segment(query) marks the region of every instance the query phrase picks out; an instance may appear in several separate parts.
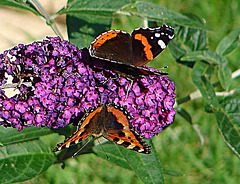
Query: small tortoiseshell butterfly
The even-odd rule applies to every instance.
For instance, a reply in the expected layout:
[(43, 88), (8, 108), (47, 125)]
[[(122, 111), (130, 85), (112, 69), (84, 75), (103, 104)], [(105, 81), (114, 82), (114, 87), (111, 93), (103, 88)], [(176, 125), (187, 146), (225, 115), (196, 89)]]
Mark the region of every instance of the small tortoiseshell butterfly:
[(134, 130), (130, 127), (129, 121), (131, 117), (127, 110), (123, 107), (113, 104), (104, 104), (104, 105), (93, 108), (88, 111), (83, 117), (80, 121), (78, 125), (77, 130), (73, 135), (68, 138), (62, 143), (58, 144), (53, 151), (54, 152), (59, 151), (65, 148), (69, 148), (69, 147), (78, 143), (84, 140), (90, 136), (95, 137), (103, 136), (105, 138), (114, 143), (132, 150), (136, 151), (140, 153), (151, 154), (150, 146), (146, 144)]

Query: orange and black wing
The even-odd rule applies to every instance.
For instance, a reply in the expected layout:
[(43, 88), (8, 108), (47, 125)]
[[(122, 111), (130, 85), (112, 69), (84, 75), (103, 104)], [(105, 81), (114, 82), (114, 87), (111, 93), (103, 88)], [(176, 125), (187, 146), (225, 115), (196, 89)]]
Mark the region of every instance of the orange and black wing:
[(78, 127), (77, 131), (71, 136), (68, 138), (63, 142), (59, 144), (54, 148), (53, 152), (59, 151), (65, 148), (68, 148), (73, 145), (77, 144), (82, 141), (84, 140), (93, 134), (95, 127), (91, 125), (93, 119), (97, 119), (96, 116), (101, 112), (102, 108), (103, 107), (96, 107), (95, 109), (91, 109), (88, 113), (87, 111), (86, 113), (80, 121)]
[(174, 29), (166, 25), (162, 25), (161, 27), (155, 28), (154, 29), (148, 28), (142, 28), (136, 29), (132, 32), (132, 36), (133, 56), (134, 56), (131, 64), (133, 64), (137, 66), (141, 66), (147, 63), (154, 58), (160, 54), (167, 46), (169, 42), (173, 39), (174, 35)]
[(130, 116), (122, 107), (118, 108), (117, 106), (113, 107), (114, 106), (110, 106), (107, 108), (108, 114), (108, 122), (106, 125), (106, 133), (103, 134), (104, 137), (113, 142), (119, 145), (138, 152), (141, 153), (149, 154), (151, 153), (150, 148), (150, 146), (145, 143), (141, 138), (135, 131), (130, 129), (129, 120)]
[(73, 134), (73, 135), (68, 138), (63, 142), (59, 144), (57, 144), (55, 148), (54, 147), (53, 152), (59, 151), (65, 148), (68, 148), (73, 145), (77, 144), (82, 141), (86, 139), (86, 138), (90, 136), (86, 133), (85, 128), (82, 128), (80, 129)]
[(131, 36), (127, 33), (120, 31), (116, 30), (113, 30), (106, 32), (97, 37), (91, 44), (89, 49), (90, 53), (91, 56), (99, 58), (104, 60), (108, 60), (123, 63), (130, 63), (132, 59), (132, 45)]
[(151, 153), (150, 148), (150, 146), (145, 143), (140, 137), (137, 133), (132, 130), (123, 130), (116, 133), (112, 133), (108, 135), (108, 139), (113, 142), (121, 146), (123, 146), (127, 148), (128, 149), (136, 151), (140, 153), (150, 154)]

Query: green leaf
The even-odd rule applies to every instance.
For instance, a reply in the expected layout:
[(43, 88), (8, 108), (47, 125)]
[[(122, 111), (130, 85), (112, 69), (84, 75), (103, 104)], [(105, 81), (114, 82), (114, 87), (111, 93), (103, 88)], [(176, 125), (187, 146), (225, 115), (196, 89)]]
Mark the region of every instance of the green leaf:
[(38, 11), (31, 3), (30, 1), (27, 1), (27, 4), (26, 1), (20, 0), (0, 0), (0, 7), (1, 5), (4, 6), (8, 6), (22, 9), (30, 11), (36, 15), (41, 16), (42, 16)]
[[(130, 13), (137, 16), (144, 17), (152, 21), (157, 21), (174, 24), (186, 26), (194, 28), (203, 29), (205, 29), (205, 26), (201, 23), (190, 18), (184, 15), (174, 12), (163, 7), (161, 7), (155, 4), (146, 2), (136, 2), (132, 7), (133, 10)], [(136, 7), (137, 11), (134, 11)]]
[(143, 182), (144, 183), (152, 184), (159, 183), (164, 183), (164, 180), (162, 175), (161, 166), (159, 162), (158, 157), (152, 143), (148, 140), (147, 143), (151, 145), (151, 154), (140, 154), (136, 152), (129, 150), (130, 151), (123, 150), (121, 149), (120, 151), (121, 153), (129, 163), (132, 169)]
[(239, 96), (234, 98), (228, 98), (224, 100), (221, 104), (222, 108), (214, 113), (219, 127), (219, 130), (224, 140), (230, 149), (240, 158), (240, 100)]
[(170, 51), (177, 61), (178, 62), (186, 65), (192, 67), (194, 63), (194, 61), (182, 60), (180, 60), (183, 56), (190, 53), (194, 51), (201, 51), (206, 50), (208, 43), (207, 35), (206, 34), (206, 30), (197, 29), (186, 27), (181, 26), (179, 27), (175, 27), (175, 38), (170, 42), (169, 47)]
[(20, 133), (17, 129), (9, 128), (4, 128), (2, 125), (0, 128), (0, 142), (3, 144), (0, 148), (0, 165), (1, 169), (0, 174), (1, 175), (0, 179), (0, 183), (8, 183), (25, 181), (31, 179), (35, 177), (47, 169), (53, 162), (55, 158), (49, 148), (39, 140), (36, 140), (41, 136), (47, 135), (53, 133), (47, 128), (40, 128), (32, 127), (28, 129), (23, 129)]
[(58, 133), (60, 135), (64, 135), (65, 137), (69, 137), (76, 131), (77, 127), (78, 126), (74, 126), (71, 124), (68, 125), (63, 127), (60, 127), (56, 129), (52, 128), (51, 131), (54, 133)]
[[(186, 16), (172, 12), (166, 9), (150, 3), (138, 2), (129, 8), (131, 4), (129, 0), (119, 1), (103, 1), (96, 0), (80, 1), (76, 1), (70, 0), (67, 7), (58, 12), (58, 14), (66, 13), (71, 15), (67, 16), (68, 35), (71, 42), (79, 47), (84, 47), (89, 46), (90, 42), (94, 41), (94, 38), (103, 32), (110, 29), (111, 25), (112, 19), (116, 14), (123, 14), (128, 15), (132, 14), (141, 17), (148, 18), (151, 20), (164, 21), (166, 17), (170, 17), (171, 23), (174, 18), (176, 24), (181, 22), (181, 25), (185, 24), (181, 21), (187, 19), (186, 24), (187, 26), (191, 26), (197, 28), (205, 26), (201, 22), (191, 19)], [(164, 17), (159, 17), (159, 11), (165, 12)], [(152, 5), (154, 8), (154, 12), (151, 8)], [(137, 9), (137, 12), (133, 11)]]
[[(127, 161), (122, 155), (121, 152), (120, 152), (118, 147), (121, 147), (115, 144), (111, 142), (108, 142), (106, 143), (100, 145), (102, 146), (98, 145), (93, 147), (93, 152), (98, 156), (104, 159), (106, 159), (111, 162), (117, 165), (126, 169), (132, 170), (130, 169), (132, 169), (128, 162)], [(120, 149), (127, 149), (122, 147)], [(125, 150), (128, 151), (132, 151), (130, 150)], [(109, 159), (106, 158), (109, 157)]]
[(162, 168), (162, 173), (170, 176), (175, 176), (176, 177), (183, 176), (185, 175), (180, 172), (170, 169), (163, 167)]
[(181, 59), (181, 61), (190, 62), (199, 61), (199, 60), (208, 62), (210, 64), (215, 65), (219, 65), (218, 75), (222, 86), (224, 89), (228, 90), (231, 84), (232, 79), (231, 76), (231, 71), (228, 65), (228, 60), (224, 57), (215, 52), (211, 51), (195, 51), (184, 55)]
[(230, 86), (232, 82), (231, 73), (231, 71), (228, 64), (228, 60), (224, 57), (221, 57), (220, 61), (219, 59), (220, 64), (219, 67), (218, 74), (220, 81), (221, 84), (224, 89), (228, 91)]
[(194, 83), (200, 91), (203, 97), (211, 109), (213, 110), (216, 108), (218, 108), (218, 101), (216, 97), (215, 92), (212, 85), (206, 76), (205, 77), (208, 67), (208, 65), (204, 63), (200, 62), (196, 62), (198, 63), (195, 63), (192, 73), (192, 79)]
[(58, 12), (58, 14), (64, 13), (71, 14), (67, 16), (67, 23), (68, 35), (70, 42), (74, 44), (80, 48), (84, 47), (88, 47), (93, 40), (99, 35), (103, 32), (110, 29), (113, 15), (114, 16), (116, 11), (118, 11), (125, 6), (130, 4), (129, 0), (106, 1), (104, 0), (80, 0), (76, 1), (72, 0), (69, 0), (66, 8), (65, 8)]
[(5, 146), (7, 145), (14, 144), (31, 140), (37, 139), (41, 136), (51, 134), (53, 133), (48, 129), (50, 128), (42, 128), (32, 127), (27, 129), (23, 129), (23, 130), (19, 132), (16, 128), (5, 128), (2, 126), (0, 126), (0, 143), (1, 143)]
[(178, 107), (177, 109), (177, 113), (179, 113), (179, 115), (180, 115), (187, 121), (191, 124), (192, 124), (192, 120), (190, 115), (184, 108)]
[(235, 49), (240, 46), (240, 29), (238, 29), (231, 32), (231, 33), (221, 40), (218, 46), (217, 47), (216, 52), (219, 54), (224, 56), (229, 54)]
[(46, 170), (50, 166), (53, 164), (55, 158), (48, 146), (44, 144), (39, 140), (33, 140), (35, 141), (30, 141), (22, 143), (13, 144), (1, 147), (0, 148), (0, 169), (1, 167), (0, 173), (1, 177), (0, 178), (0, 183), (13, 183), (25, 181), (33, 178), (39, 175)]
[(74, 14), (87, 16), (102, 17), (113, 17), (116, 12), (128, 5), (130, 5), (130, 1), (128, 0), (113, 0), (115, 1), (109, 0), (69, 0), (66, 7), (59, 11), (58, 14), (64, 14), (62, 13), (70, 14)]
[(78, 15), (67, 15), (67, 26), (68, 36), (71, 43), (79, 47), (79, 48), (88, 47), (93, 40), (99, 35), (103, 32), (110, 29), (112, 19), (110, 18), (106, 18), (90, 16)]
[(78, 1), (71, 0), (66, 7), (59, 11), (58, 14), (64, 14), (62, 13), (73, 14), (78, 14), (99, 17), (112, 17), (118, 14), (130, 15), (134, 15), (146, 18), (150, 20), (163, 22), (187, 26), (195, 28), (205, 29), (205, 26), (200, 22), (190, 18), (184, 15), (176, 13), (167, 9), (151, 3), (143, 2), (137, 2), (131, 6), (131, 1), (127, 0), (117, 0), (113, 1), (107, 0), (109, 1), (103, 0), (76, 0)]
[[(109, 161), (117, 165), (126, 169), (132, 170), (132, 167), (131, 167), (129, 162), (124, 158), (120, 150), (124, 151), (130, 151), (131, 153), (131, 150), (126, 150), (126, 148), (121, 147), (110, 142), (109, 142), (93, 147), (93, 152), (98, 156)], [(176, 171), (170, 169), (164, 168), (162, 168), (163, 175), (164, 174), (174, 176), (182, 176), (182, 174)], [(109, 159), (106, 158), (109, 157)], [(139, 154), (141, 154), (140, 152)]]
[(208, 62), (210, 64), (216, 64), (214, 65), (220, 64), (220, 60), (223, 59), (222, 57), (215, 52), (211, 51), (206, 51), (207, 50), (203, 51), (197, 51), (191, 52), (187, 54), (186, 54), (180, 59), (183, 61), (190, 62), (202, 60)]
[[(163, 178), (160, 164), (157, 157), (158, 157), (156, 153), (152, 143), (149, 141), (146, 142), (151, 145), (151, 149), (152, 153), (150, 154), (142, 154), (125, 148), (114, 144), (114, 145), (109, 147), (109, 144), (107, 147), (103, 146), (103, 148), (106, 152), (110, 159), (109, 161), (111, 161), (122, 167), (133, 170), (140, 179), (145, 183), (153, 184), (154, 183), (163, 183)], [(99, 150), (95, 153), (100, 156), (104, 156), (104, 153), (100, 153)], [(93, 150), (96, 151), (96, 149)]]

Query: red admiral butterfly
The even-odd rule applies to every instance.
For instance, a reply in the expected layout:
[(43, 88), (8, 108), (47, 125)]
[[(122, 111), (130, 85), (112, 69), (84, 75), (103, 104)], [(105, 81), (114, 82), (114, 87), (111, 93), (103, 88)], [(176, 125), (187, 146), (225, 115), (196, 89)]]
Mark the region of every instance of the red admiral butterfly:
[(125, 108), (118, 105), (110, 104), (105, 104), (101, 106), (98, 106), (89, 110), (83, 117), (80, 121), (76, 132), (62, 143), (58, 144), (53, 151), (54, 152), (62, 150), (63, 148), (67, 148), (80, 142), (86, 139), (91, 136), (96, 137), (102, 136), (111, 141), (119, 145), (138, 152), (147, 154), (151, 154), (150, 146), (145, 143), (135, 131), (130, 128), (129, 120), (131, 117), (127, 110)]
[(136, 69), (143, 70), (143, 75), (156, 74), (163, 74), (160, 72), (152, 72), (141, 67), (139, 67), (147, 63), (154, 58), (159, 54), (165, 49), (169, 42), (174, 36), (174, 29), (166, 25), (161, 25), (163, 26), (154, 29), (148, 28), (140, 28), (136, 29), (132, 32), (131, 37), (128, 33), (121, 31), (115, 30), (111, 30), (102, 34), (95, 39), (91, 44), (89, 50), (91, 56), (97, 58), (110, 61), (113, 63), (117, 63), (119, 68), (114, 68), (117, 70), (121, 69), (121, 67), (132, 67)]

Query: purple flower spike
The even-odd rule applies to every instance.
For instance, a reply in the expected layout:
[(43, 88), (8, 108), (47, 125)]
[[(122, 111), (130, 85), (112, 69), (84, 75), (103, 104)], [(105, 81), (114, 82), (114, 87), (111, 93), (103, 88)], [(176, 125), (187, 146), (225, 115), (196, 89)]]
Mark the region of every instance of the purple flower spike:
[[(91, 58), (87, 49), (80, 50), (76, 47), (67, 41), (63, 41), (58, 37), (49, 37), (45, 40), (26, 45), (21, 44), (0, 54), (0, 125), (17, 128), (21, 130), (32, 125), (37, 127), (44, 126), (56, 128), (62, 127), (68, 124), (80, 119), (88, 109), (100, 104), (113, 103), (125, 106), (133, 118), (129, 122), (133, 129), (143, 136), (148, 139), (160, 133), (166, 127), (172, 123), (176, 112), (173, 108), (175, 100), (175, 89), (174, 82), (171, 82), (167, 76), (155, 75), (135, 78), (133, 81), (105, 68), (99, 59)], [(7, 82), (10, 75), (13, 79), (11, 85), (18, 89), (20, 93), (8, 98), (4, 86)], [(145, 67), (150, 70), (156, 70), (154, 69)]]

